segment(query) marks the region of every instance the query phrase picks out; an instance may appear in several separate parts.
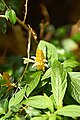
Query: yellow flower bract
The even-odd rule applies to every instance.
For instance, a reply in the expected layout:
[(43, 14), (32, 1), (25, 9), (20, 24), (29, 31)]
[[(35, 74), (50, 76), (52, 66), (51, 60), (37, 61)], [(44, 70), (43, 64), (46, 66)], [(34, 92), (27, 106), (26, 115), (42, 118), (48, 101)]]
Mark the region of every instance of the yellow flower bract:
[[(24, 64), (30, 63), (28, 62), (35, 63), (32, 65), (32, 69), (34, 67), (37, 67), (37, 70), (41, 70), (45, 71), (45, 67), (47, 67), (49, 66), (45, 63), (48, 62), (45, 58), (44, 55), (43, 51), (39, 49), (37, 49), (36, 52), (36, 58), (35, 56), (31, 56), (32, 59), (27, 58), (23, 58), (24, 60)], [(34, 60), (33, 61), (33, 59), (34, 59)]]
[(44, 59), (45, 61), (44, 55), (42, 51), (43, 50), (38, 50), (40, 49), (36, 50), (36, 54), (35, 63), (37, 63), (36, 66), (37, 66), (37, 70), (41, 70), (45, 71), (45, 63)]

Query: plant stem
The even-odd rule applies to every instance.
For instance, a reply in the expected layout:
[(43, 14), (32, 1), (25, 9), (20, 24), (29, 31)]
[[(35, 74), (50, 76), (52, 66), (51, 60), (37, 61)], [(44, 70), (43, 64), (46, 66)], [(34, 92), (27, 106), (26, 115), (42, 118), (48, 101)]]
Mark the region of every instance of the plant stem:
[(25, 7), (25, 13), (23, 23), (25, 23), (27, 14), (27, 8), (28, 0), (26, 0)]
[(17, 16), (16, 18), (17, 22), (24, 28), (28, 31), (29, 31), (29, 30), (28, 26), (21, 21)]
[(30, 28), (17, 17), (16, 18), (17, 22), (24, 28), (29, 32), (30, 31), (36, 43), (38, 42), (37, 39), (37, 35), (34, 30), (30, 27)]
[[(31, 30), (29, 30), (28, 34), (29, 32), (28, 41), (28, 45), (27, 54), (29, 60), (30, 57), (30, 51), (31, 39)], [(27, 63), (22, 75), (19, 80), (21, 81), (23, 77), (26, 72), (26, 70), (28, 67), (29, 63)]]
[[(17, 22), (24, 28), (29, 32), (30, 30), (32, 34), (32, 35), (36, 42), (37, 42), (37, 36), (33, 29), (32, 28), (28, 28), (28, 26), (17, 17), (16, 18)], [(4, 4), (7, 9), (9, 9), (9, 8), (4, 1), (5, 0), (1, 0), (3, 4)], [(24, 9), (26, 9), (25, 13), (25, 17), (27, 15), (27, 8)], [(26, 7), (27, 5), (28, 0), (26, 0)], [(5, 18), (4, 15), (0, 15), (0, 16)], [(25, 19), (26, 19), (27, 18), (25, 18)]]
[(0, 15), (0, 18), (6, 18), (5, 15)]

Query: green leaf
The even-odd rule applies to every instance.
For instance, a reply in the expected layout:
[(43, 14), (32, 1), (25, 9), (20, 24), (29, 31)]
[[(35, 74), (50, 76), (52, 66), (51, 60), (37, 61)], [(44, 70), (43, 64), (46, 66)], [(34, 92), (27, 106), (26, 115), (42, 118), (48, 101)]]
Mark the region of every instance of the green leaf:
[(9, 19), (12, 24), (15, 24), (16, 22), (16, 14), (14, 10), (10, 9), (8, 10), (6, 10), (5, 15), (6, 19), (8, 20)]
[(13, 96), (12, 97), (9, 102), (9, 111), (11, 107), (11, 106), (15, 106), (19, 104), (22, 100), (25, 94), (25, 88), (23, 88)]
[(9, 120), (26, 120), (25, 116), (17, 114), (16, 114), (14, 119), (9, 118), (11, 119)]
[(16, 106), (12, 106), (11, 105), (10, 110), (14, 112), (19, 112), (19, 111), (22, 106), (21, 104), (17, 104)]
[(42, 117), (34, 117), (29, 120), (48, 120)]
[(56, 102), (56, 106), (58, 110), (59, 107), (63, 107), (62, 106), (63, 97), (64, 97), (67, 85), (67, 78), (66, 80), (67, 75), (64, 69), (61, 64), (61, 63), (56, 60), (55, 60), (52, 66), (51, 77), (51, 82), (52, 90), (55, 102)]
[(45, 94), (44, 93), (45, 103), (46, 104), (48, 109), (52, 112), (54, 111), (53, 104), (51, 98), (50, 98)]
[(51, 101), (52, 99), (53, 107), (55, 105), (55, 101), (53, 93), (50, 97)]
[(49, 116), (48, 118), (48, 115), (42, 115), (38, 117), (34, 117), (29, 120), (48, 120)]
[(9, 19), (12, 24), (15, 24), (16, 22), (16, 15), (15, 11), (11, 9), (9, 13)]
[(9, 100), (5, 99), (4, 106), (3, 105), (5, 112), (6, 112), (8, 108), (8, 101)]
[(31, 117), (32, 116), (37, 116), (41, 115), (41, 111), (31, 107), (27, 107), (25, 110), (27, 114)]
[(35, 96), (28, 98), (21, 103), (24, 104), (28, 106), (34, 107), (35, 108), (44, 109), (48, 108), (48, 105), (46, 104), (46, 100), (44, 96), (40, 95), (36, 95), (38, 96)]
[(51, 68), (49, 68), (42, 77), (41, 81), (42, 80), (44, 80), (50, 77), (51, 75)]
[(5, 17), (8, 21), (9, 17), (9, 14), (10, 10), (6, 10), (5, 13)]
[[(49, 83), (50, 79), (48, 79), (40, 81), (37, 87), (37, 89), (39, 89), (43, 87), (44, 86), (45, 88), (45, 85)], [(41, 90), (40, 89), (40, 91), (41, 91)]]
[(69, 106), (62, 107), (62, 108), (57, 110), (56, 112), (59, 116), (60, 115), (71, 117), (80, 117), (80, 106), (76, 105), (67, 105)]
[(50, 43), (46, 42), (41, 40), (38, 45), (38, 49), (42, 50), (46, 59), (46, 56), (50, 66), (51, 65), (52, 65), (54, 60), (56, 60), (54, 59), (58, 60), (58, 56), (56, 47)]
[(67, 91), (64, 98), (64, 104), (67, 105), (79, 105), (79, 103), (72, 97), (68, 91)]
[(0, 0), (0, 11), (4, 11), (5, 10), (5, 6)]
[(10, 111), (9, 111), (5, 114), (6, 115), (1, 118), (0, 119), (1, 120), (5, 120), (11, 116), (12, 112)]
[(69, 72), (68, 82), (69, 80), (68, 87), (68, 91), (73, 98), (79, 103), (80, 103), (80, 72)]
[(8, 100), (6, 99), (2, 99), (0, 102), (0, 107), (2, 107), (6, 113), (8, 106)]
[(72, 68), (76, 68), (75, 67), (80, 65), (80, 63), (76, 61), (73, 59), (67, 59), (69, 60), (65, 60), (63, 63), (63, 65), (66, 69), (68, 67)]
[(31, 92), (35, 89), (38, 84), (39, 83), (42, 72), (40, 71), (33, 73), (32, 76), (33, 79), (31, 81), (28, 85), (26, 92), (27, 96), (29, 96)]
[(49, 118), (49, 120), (56, 120), (56, 114), (51, 114)]
[(0, 108), (0, 115), (5, 114), (5, 110), (1, 107)]
[(5, 99), (1, 99), (3, 100), (0, 100), (0, 107), (3, 107), (4, 105)]

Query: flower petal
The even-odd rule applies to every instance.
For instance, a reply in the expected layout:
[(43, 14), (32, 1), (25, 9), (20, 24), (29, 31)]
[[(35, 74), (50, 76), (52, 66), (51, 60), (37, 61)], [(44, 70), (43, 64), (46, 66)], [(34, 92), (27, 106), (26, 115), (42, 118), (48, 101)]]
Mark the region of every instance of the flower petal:
[(22, 58), (24, 59), (23, 63), (25, 64), (30, 62), (34, 63), (35, 61), (31, 59), (27, 58)]
[(35, 56), (31, 56), (31, 58), (35, 60), (37, 58)]
[(49, 62), (45, 59), (43, 59), (43, 62)]
[(34, 63), (32, 66), (32, 68), (37, 66), (37, 63)]
[(46, 64), (45, 65), (48, 69), (48, 65)]

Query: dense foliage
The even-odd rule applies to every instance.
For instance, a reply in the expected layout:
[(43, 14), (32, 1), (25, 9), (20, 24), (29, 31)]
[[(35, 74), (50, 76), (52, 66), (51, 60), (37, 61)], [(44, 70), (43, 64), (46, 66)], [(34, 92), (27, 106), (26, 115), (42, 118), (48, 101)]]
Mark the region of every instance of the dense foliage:
[[(50, 40), (50, 43), (45, 41), (46, 40), (40, 40), (37, 47), (36, 52), (34, 56), (30, 56), (30, 58), (23, 58), (19, 56), (17, 57), (10, 57), (7, 64), (0, 67), (0, 70), (4, 72), (0, 75), (0, 120), (74, 120), (78, 119), (80, 116), (80, 69), (80, 65), (78, 57), (74, 52), (74, 50), (78, 48), (78, 44), (80, 37), (80, 35), (78, 34), (68, 37), (67, 28), (68, 27), (62, 27), (57, 29), (56, 29), (54, 33), (54, 38)], [(1, 11), (5, 11), (4, 13), (6, 14), (2, 15), (3, 19), (9, 20), (12, 24), (12, 25), (16, 23), (16, 14), (14, 10), (10, 8), (4, 8), (6, 7), (4, 3), (0, 1), (0, 9)], [(26, 64), (26, 67), (22, 64)], [(3, 23), (0, 24), (4, 25)], [(3, 26), (2, 27), (4, 30)]]

